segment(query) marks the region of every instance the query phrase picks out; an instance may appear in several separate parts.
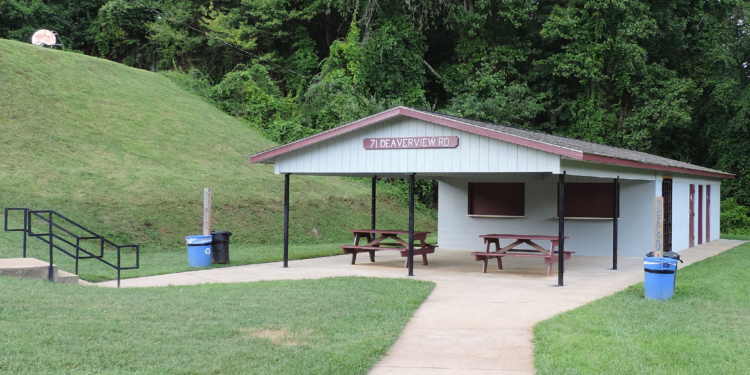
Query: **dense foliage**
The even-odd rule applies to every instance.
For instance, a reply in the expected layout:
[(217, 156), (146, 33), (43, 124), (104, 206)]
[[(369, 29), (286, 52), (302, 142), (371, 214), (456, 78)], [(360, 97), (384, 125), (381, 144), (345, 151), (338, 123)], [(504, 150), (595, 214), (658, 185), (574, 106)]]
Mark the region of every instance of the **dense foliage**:
[(0, 37), (26, 40), (33, 29), (43, 27), (57, 30), (67, 47), (145, 69), (185, 71), (205, 95), (231, 114), (242, 117), (277, 142), (287, 142), (399, 104), (430, 109), (635, 149), (739, 174), (737, 179), (723, 184), (723, 198), (734, 197), (741, 206), (750, 206), (750, 77), (747, 1), (665, 0), (583, 0), (551, 1), (498, 0), (171, 0), (160, 2), (150, 0), (0, 0)]

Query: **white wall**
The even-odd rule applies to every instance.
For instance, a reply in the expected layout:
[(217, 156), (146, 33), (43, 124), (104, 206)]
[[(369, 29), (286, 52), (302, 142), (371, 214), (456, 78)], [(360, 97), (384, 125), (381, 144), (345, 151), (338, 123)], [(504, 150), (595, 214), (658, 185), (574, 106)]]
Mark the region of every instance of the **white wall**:
[(720, 235), (720, 190), (721, 180), (717, 179), (704, 179), (682, 174), (673, 176), (673, 251), (679, 251), (689, 248), (689, 185), (694, 183), (695, 187), (694, 212), (696, 216), (693, 218), (694, 228), (694, 235), (695, 239), (694, 244), (698, 246), (698, 207), (699, 201), (698, 196), (699, 192), (698, 185), (703, 185), (703, 211), (704, 215), (703, 226), (703, 242), (706, 243), (706, 228), (708, 220), (705, 220), (707, 200), (706, 195), (706, 186), (711, 184), (710, 231), (710, 241), (719, 239)]
[[(395, 118), (279, 156), (275, 162), (275, 173), (318, 174), (371, 174), (386, 175), (390, 173), (414, 173), (423, 174), (521, 172), (548, 172), (559, 173), (561, 158), (557, 155), (518, 145), (403, 116)], [(460, 144), (455, 148), (417, 149), (365, 150), (362, 141), (367, 138), (408, 137), (426, 137), (429, 136), (457, 136)]]
[[(504, 233), (558, 235), (558, 220), (556, 216), (558, 175), (546, 174), (536, 174), (527, 177), (515, 176), (511, 178), (496, 176), (495, 181), (526, 182), (526, 202), (524, 218), (477, 218), (468, 216), (468, 183), (475, 180), (459, 178), (446, 178), (439, 181), (438, 241), (441, 248), (450, 249), (484, 250), (484, 244), (478, 236), (483, 234)], [(621, 180), (621, 186), (618, 255), (623, 256), (643, 256), (653, 248), (653, 199), (655, 195), (656, 181)], [(565, 234), (571, 238), (566, 241), (566, 250), (575, 251), (577, 255), (601, 255), (608, 256), (612, 254), (612, 220), (583, 220), (567, 219), (565, 223)], [(568, 176), (565, 182), (611, 182), (612, 180), (587, 177)], [(542, 246), (549, 247), (549, 242), (544, 242)]]

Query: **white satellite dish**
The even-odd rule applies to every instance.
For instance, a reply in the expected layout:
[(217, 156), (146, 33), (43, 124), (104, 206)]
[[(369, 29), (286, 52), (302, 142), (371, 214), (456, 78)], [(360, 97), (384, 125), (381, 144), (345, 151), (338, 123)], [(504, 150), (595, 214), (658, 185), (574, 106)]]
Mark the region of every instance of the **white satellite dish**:
[(39, 46), (48, 46), (57, 45), (57, 38), (54, 32), (44, 29), (40, 29), (35, 32), (32, 36), (31, 40), (32, 44)]

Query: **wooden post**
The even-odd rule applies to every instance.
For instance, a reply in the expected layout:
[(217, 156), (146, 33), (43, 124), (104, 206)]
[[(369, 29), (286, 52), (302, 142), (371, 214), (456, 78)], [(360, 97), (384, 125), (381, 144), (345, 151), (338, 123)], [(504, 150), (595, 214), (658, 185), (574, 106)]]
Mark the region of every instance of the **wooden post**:
[(664, 200), (662, 197), (655, 197), (654, 202), (654, 257), (663, 257), (663, 214), (664, 208), (663, 204)]
[(204, 198), (203, 221), (203, 235), (210, 235), (211, 233), (211, 188), (204, 188)]

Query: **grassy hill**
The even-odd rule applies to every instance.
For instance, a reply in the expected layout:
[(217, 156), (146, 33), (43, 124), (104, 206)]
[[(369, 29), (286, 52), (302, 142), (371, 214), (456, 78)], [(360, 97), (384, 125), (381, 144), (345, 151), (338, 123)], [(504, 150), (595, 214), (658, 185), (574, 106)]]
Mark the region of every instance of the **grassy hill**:
[[(241, 245), (273, 245), (282, 242), (283, 176), (274, 175), (272, 165), (251, 165), (247, 156), (275, 145), (244, 123), (220, 111), (161, 75), (82, 55), (51, 50), (13, 41), (0, 41), (0, 206), (55, 210), (117, 242), (142, 244), (145, 259), (150, 253), (174, 251), (184, 255), (183, 236), (201, 233), (203, 187), (213, 188), (213, 228), (234, 232), (231, 243)], [(339, 178), (292, 176), (291, 241), (295, 244), (317, 244), (350, 241), (348, 229), (369, 226), (369, 187), (359, 182)], [(392, 196), (384, 193), (379, 202), (379, 222), (385, 227), (407, 227), (408, 211)], [(20, 233), (0, 233), (0, 257), (19, 256)], [(417, 229), (435, 230), (435, 222), (428, 214), (417, 216)]]

